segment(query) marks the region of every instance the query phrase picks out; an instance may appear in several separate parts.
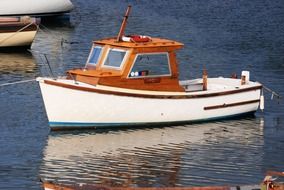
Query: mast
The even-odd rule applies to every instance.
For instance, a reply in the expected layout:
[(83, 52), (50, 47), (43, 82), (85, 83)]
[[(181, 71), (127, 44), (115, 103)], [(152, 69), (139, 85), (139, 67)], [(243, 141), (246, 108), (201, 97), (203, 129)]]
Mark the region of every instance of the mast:
[(120, 42), (122, 38), (123, 34), (124, 36), (124, 31), (126, 27), (127, 21), (128, 18), (130, 13), (131, 8), (130, 4), (127, 9), (123, 20), (121, 25), (120, 30), (117, 37), (117, 42)]

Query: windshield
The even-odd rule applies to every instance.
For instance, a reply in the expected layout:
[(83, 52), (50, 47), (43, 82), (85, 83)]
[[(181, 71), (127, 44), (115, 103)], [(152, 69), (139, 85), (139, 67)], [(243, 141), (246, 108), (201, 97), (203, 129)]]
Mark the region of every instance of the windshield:
[(104, 62), (104, 66), (109, 67), (115, 68), (119, 69), (123, 65), (126, 53), (126, 51), (125, 50), (115, 49), (109, 49), (108, 54)]
[(168, 53), (156, 53), (154, 54), (139, 54), (137, 55), (133, 66), (129, 75), (129, 77), (145, 77), (150, 76), (148, 77), (159, 76), (167, 76), (171, 74), (170, 68), (169, 64)]
[(102, 47), (98, 46), (93, 46), (88, 59), (87, 62), (86, 67), (90, 66), (91, 68), (92, 66), (95, 67), (98, 62), (99, 59), (102, 51)]

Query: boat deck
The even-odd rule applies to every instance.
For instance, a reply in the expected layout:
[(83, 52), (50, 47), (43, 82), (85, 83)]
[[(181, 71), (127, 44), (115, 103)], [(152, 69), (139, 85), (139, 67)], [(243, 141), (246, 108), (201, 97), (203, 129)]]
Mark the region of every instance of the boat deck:
[[(241, 85), (241, 80), (239, 79), (235, 79), (219, 77), (220, 78), (208, 78), (207, 90), (205, 91), (209, 92), (222, 90), (231, 90), (243, 88), (250, 86), (260, 85), (259, 83), (255, 82), (251, 82), (251, 81), (245, 85)], [(203, 87), (203, 80), (201, 79), (193, 79), (195, 80), (190, 80), (180, 81), (180, 85), (183, 86), (183, 87), (187, 93), (190, 92), (200, 92), (200, 91), (204, 92)]]
[(204, 91), (202, 88), (202, 79), (186, 80), (180, 81), (180, 85), (185, 89), (185, 92), (178, 92), (158, 91), (140, 90), (121, 88), (102, 85), (94, 85), (88, 84), (81, 82), (68, 79), (62, 78), (56, 80), (52, 79), (40, 78), (36, 79), (39, 81), (43, 80), (44, 82), (49, 83), (54, 85), (65, 84), (64, 87), (71, 88), (81, 89), (85, 91), (100, 90), (107, 92), (129, 93), (133, 94), (146, 95), (155, 95), (178, 96), (188, 96), (203, 95), (229, 91), (227, 92), (238, 90), (250, 88), (260, 88), (261, 84), (257, 82), (251, 82), (251, 81), (247, 84), (241, 86), (241, 80), (237, 79), (225, 78), (220, 77), (218, 78), (208, 78), (208, 88)]

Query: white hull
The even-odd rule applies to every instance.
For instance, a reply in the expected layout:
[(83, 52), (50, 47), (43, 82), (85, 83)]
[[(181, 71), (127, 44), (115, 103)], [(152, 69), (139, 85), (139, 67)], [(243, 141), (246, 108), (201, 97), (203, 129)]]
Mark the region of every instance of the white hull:
[(0, 47), (7, 47), (24, 46), (30, 46), (32, 43), (34, 39), (37, 32), (38, 31), (23, 31), (21, 32), (14, 32), (0, 33)]
[(1, 0), (0, 3), (0, 16), (15, 15), (39, 15), (56, 14), (61, 13), (68, 12), (73, 9), (73, 4), (69, 1), (71, 0)]
[[(221, 78), (214, 78), (208, 79), (208, 91), (184, 92), (157, 92), (123, 89), (101, 86), (94, 86), (81, 83), (76, 84), (71, 80), (60, 79), (54, 80), (46, 78), (38, 78), (47, 114), (51, 128), (96, 127), (122, 126), (152, 124), (160, 124), (182, 122), (201, 121), (234, 116), (247, 113), (254, 112), (258, 109), (260, 97), (261, 84), (252, 82), (246, 85), (239, 85), (241, 81), (237, 79)], [(49, 81), (57, 83), (54, 85), (43, 81)], [(61, 83), (66, 87), (60, 87)]]

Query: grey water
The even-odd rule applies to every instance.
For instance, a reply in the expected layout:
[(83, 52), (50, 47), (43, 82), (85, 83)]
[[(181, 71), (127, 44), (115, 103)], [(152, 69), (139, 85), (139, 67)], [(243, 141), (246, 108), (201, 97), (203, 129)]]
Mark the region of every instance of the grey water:
[[(267, 170), (284, 171), (284, 108), (283, 99), (272, 98), (271, 93), (265, 92), (265, 112), (258, 111), (254, 116), (211, 122), (167, 127), (130, 129), (57, 132), (50, 132), (39, 88), (36, 82), (20, 84), (0, 87), (0, 189), (41, 189), (40, 178), (65, 184), (86, 183), (115, 186), (147, 187), (225, 185), (258, 184)], [(0, 84), (32, 79), (50, 74), (42, 53), (46, 54), (54, 75), (63, 75), (67, 69), (84, 66), (93, 40), (117, 35), (126, 6), (130, 3), (133, 7), (126, 31), (127, 34), (139, 34), (172, 39), (184, 43), (186, 47), (178, 52), (180, 72), (180, 79), (200, 77), (204, 66), (208, 71), (209, 77), (223, 76), (227, 77), (234, 73), (240, 74), (242, 70), (250, 70), (252, 80), (258, 81), (283, 96), (284, 88), (284, 1), (280, 0), (271, 1), (263, 0), (244, 1), (240, 0), (206, 0), (154, 1), (72, 0), (76, 8), (70, 15), (70, 20), (64, 18), (44, 23), (32, 46), (32, 52), (0, 52)]]

